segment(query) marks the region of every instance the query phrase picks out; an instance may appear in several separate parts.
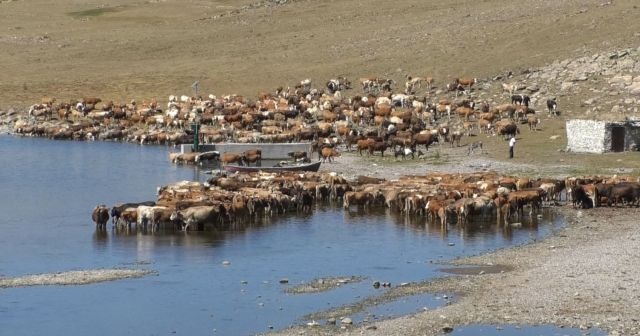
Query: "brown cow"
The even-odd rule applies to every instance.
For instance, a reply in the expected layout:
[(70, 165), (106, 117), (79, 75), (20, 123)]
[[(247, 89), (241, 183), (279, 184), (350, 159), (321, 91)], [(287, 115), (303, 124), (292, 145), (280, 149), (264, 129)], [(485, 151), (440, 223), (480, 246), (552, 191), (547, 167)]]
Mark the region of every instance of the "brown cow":
[(360, 206), (361, 204), (364, 208), (368, 208), (372, 204), (375, 199), (374, 195), (372, 193), (363, 191), (349, 191), (345, 193), (343, 203), (343, 207), (346, 209), (350, 207), (350, 205), (356, 205)]
[(371, 138), (367, 138), (367, 139), (358, 140), (356, 144), (358, 152), (362, 157), (362, 151), (364, 150), (368, 150), (370, 145), (376, 142), (375, 141), (375, 140)]
[(100, 98), (94, 97), (84, 97), (82, 100), (83, 103), (87, 105), (94, 105), (94, 106), (102, 101)]
[(244, 157), (242, 153), (226, 152), (224, 152), (220, 157), (220, 162), (222, 166), (232, 163), (237, 163), (238, 165), (242, 165), (243, 163)]
[(261, 150), (259, 149), (253, 149), (245, 151), (242, 155), (244, 162), (248, 167), (252, 163), (253, 163), (257, 166), (261, 166)]
[(92, 212), (92, 220), (95, 222), (98, 229), (106, 229), (106, 225), (109, 219), (109, 210), (106, 206), (102, 204), (95, 207)]
[(334, 148), (326, 146), (322, 148), (320, 153), (322, 158), (322, 162), (326, 162), (328, 159), (329, 163), (332, 162), (332, 158), (341, 156), (340, 155), (340, 153)]
[(431, 133), (418, 133), (413, 136), (413, 140), (415, 145), (424, 145), (426, 150), (428, 150), (429, 146), (435, 142), (438, 142), (438, 136)]
[(384, 151), (389, 148), (389, 144), (386, 142), (381, 141), (377, 141), (370, 144), (369, 144), (368, 148), (368, 152), (369, 156), (373, 155), (374, 151), (379, 151), (381, 152), (381, 156), (384, 157)]

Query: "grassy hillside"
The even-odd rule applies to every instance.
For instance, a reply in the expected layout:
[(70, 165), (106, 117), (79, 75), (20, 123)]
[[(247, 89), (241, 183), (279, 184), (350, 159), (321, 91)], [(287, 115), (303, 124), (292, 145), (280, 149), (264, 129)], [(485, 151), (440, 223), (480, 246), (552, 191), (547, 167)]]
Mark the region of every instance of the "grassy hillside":
[(521, 1), (497, 0), (400, 0), (396, 1), (324, 0), (203, 1), (154, 0), (146, 1), (113, 0), (106, 4), (83, 0), (19, 0), (0, 2), (0, 63), (3, 69), (0, 84), (0, 108), (28, 104), (46, 94), (67, 100), (85, 95), (95, 95), (118, 101), (133, 98), (165, 97), (170, 94), (190, 93), (190, 84), (199, 79), (204, 93), (236, 93), (253, 96), (260, 90), (270, 90), (308, 77), (318, 84), (339, 74), (354, 78), (370, 75), (389, 76), (400, 81), (406, 74), (431, 75), (441, 84), (451, 78), (464, 75), (483, 77), (506, 71), (542, 65), (557, 60), (621, 46), (638, 45), (640, 28), (639, 10), (635, 0), (616, 0), (606, 6), (604, 0), (543, 0)]

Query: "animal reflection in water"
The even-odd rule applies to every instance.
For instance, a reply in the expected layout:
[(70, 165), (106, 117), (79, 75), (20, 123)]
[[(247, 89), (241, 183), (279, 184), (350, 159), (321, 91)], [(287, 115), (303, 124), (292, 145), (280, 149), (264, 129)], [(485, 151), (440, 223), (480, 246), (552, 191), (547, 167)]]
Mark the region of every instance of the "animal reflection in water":
[[(521, 221), (527, 210), (530, 216), (540, 212), (544, 203), (551, 205), (560, 201), (561, 191), (565, 190), (566, 181), (562, 179), (530, 179), (522, 177), (504, 176), (491, 172), (463, 174), (429, 173), (423, 176), (405, 176), (393, 181), (363, 176), (351, 181), (335, 173), (319, 172), (254, 172), (229, 174), (220, 172), (204, 183), (184, 181), (159, 188), (156, 202), (133, 203), (120, 204), (111, 209), (112, 220), (120, 225), (148, 228), (154, 231), (161, 225), (183, 230), (197, 230), (226, 228), (235, 224), (261, 219), (273, 218), (288, 213), (309, 212), (317, 204), (341, 204), (344, 209), (356, 208), (366, 210), (385, 208), (393, 212), (416, 218), (423, 218), (431, 223), (439, 223), (444, 229), (449, 224), (465, 225), (476, 222), (498, 222), (507, 225), (511, 220)], [(585, 198), (575, 191), (576, 199)]]

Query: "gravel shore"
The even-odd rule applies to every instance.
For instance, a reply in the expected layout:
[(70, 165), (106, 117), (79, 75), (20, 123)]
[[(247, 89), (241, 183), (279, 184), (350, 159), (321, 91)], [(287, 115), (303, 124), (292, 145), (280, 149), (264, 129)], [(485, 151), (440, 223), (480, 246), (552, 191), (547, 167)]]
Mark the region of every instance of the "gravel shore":
[(455, 260), (452, 264), (469, 265), (500, 265), (511, 270), (503, 273), (453, 276), (419, 284), (412, 284), (402, 289), (406, 295), (429, 292), (436, 293), (456, 293), (458, 299), (449, 306), (412, 315), (383, 321), (370, 325), (349, 326), (343, 330), (338, 327), (298, 327), (277, 333), (277, 335), (330, 335), (338, 333), (352, 335), (440, 335), (445, 326), (457, 327), (469, 324), (548, 324), (586, 329), (597, 327), (613, 335), (640, 335), (640, 285), (637, 280), (640, 276), (640, 269), (636, 267), (640, 252), (640, 233), (637, 229), (637, 217), (640, 213), (639, 209), (623, 209), (601, 208), (593, 210), (575, 210), (567, 208), (562, 210), (568, 219), (567, 227), (547, 239), (525, 246), (510, 248), (479, 256)]
[[(488, 272), (475, 275), (456, 275), (391, 289), (393, 296), (421, 293), (455, 293), (457, 300), (445, 307), (370, 324), (339, 326), (301, 326), (275, 333), (275, 335), (333, 335), (338, 333), (346, 335), (441, 335), (445, 327), (457, 327), (473, 324), (551, 325), (583, 329), (599, 328), (611, 335), (640, 335), (640, 268), (636, 267), (640, 254), (640, 233), (637, 229), (637, 220), (640, 210), (635, 208), (604, 208), (577, 210), (564, 206), (557, 209), (567, 218), (567, 226), (548, 238), (528, 245), (509, 248), (486, 254), (454, 260), (452, 265), (493, 265), (508, 271), (495, 273)], [(347, 155), (339, 158), (337, 163), (324, 165), (324, 169), (334, 170), (350, 178), (362, 174), (392, 179), (401, 175), (423, 174), (431, 168), (419, 165), (395, 167), (388, 169), (358, 163)], [(515, 170), (528, 168), (508, 163), (486, 161), (497, 170)], [(440, 169), (450, 171), (473, 171), (472, 167), (461, 166), (454, 162)], [(469, 165), (482, 164), (482, 158)]]

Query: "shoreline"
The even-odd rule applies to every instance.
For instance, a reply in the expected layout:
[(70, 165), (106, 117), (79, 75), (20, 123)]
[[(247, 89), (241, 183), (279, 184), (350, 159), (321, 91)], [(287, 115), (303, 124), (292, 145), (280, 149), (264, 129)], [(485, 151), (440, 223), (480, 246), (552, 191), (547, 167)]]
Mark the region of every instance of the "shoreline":
[[(567, 206), (555, 208), (567, 218), (566, 227), (535, 243), (503, 249), (485, 254), (453, 260), (441, 265), (498, 265), (509, 270), (502, 273), (487, 273), (480, 275), (455, 275), (430, 281), (392, 288), (394, 297), (399, 297), (423, 293), (454, 293), (457, 299), (450, 306), (373, 323), (349, 326), (344, 330), (334, 326), (295, 327), (274, 333), (274, 335), (332, 335), (338, 332), (350, 335), (365, 333), (369, 335), (440, 335), (444, 326), (456, 327), (469, 324), (548, 324), (586, 329), (597, 327), (613, 335), (639, 332), (640, 298), (640, 285), (632, 280), (640, 277), (640, 269), (634, 269), (634, 258), (640, 257), (640, 233), (636, 229), (636, 218), (640, 213), (638, 208), (600, 208), (585, 210), (574, 210)], [(334, 171), (348, 179), (361, 175), (391, 179), (406, 175), (422, 175), (429, 171), (469, 172), (484, 162), (490, 163), (484, 170), (510, 171), (529, 170), (528, 165), (496, 160), (480, 156), (464, 166), (458, 158), (441, 165), (429, 165), (417, 160), (408, 164), (373, 165), (371, 160), (361, 159), (355, 154), (347, 154), (337, 159), (337, 163), (323, 165), (321, 169)], [(539, 171), (553, 170), (557, 172), (558, 167), (544, 166)]]
[[(634, 267), (634, 260), (640, 256), (640, 233), (636, 228), (635, 217), (640, 214), (638, 209), (601, 208), (586, 210), (573, 210), (563, 206), (560, 210), (567, 219), (567, 226), (547, 238), (530, 244), (503, 249), (485, 254), (457, 259), (442, 265), (495, 265), (510, 268), (507, 272), (450, 276), (398, 288), (402, 297), (422, 293), (456, 293), (457, 299), (450, 305), (436, 309), (368, 324), (357, 325), (340, 331), (343, 335), (359, 335), (364, 332), (369, 335), (441, 335), (444, 326), (457, 327), (472, 324), (552, 325), (582, 329), (599, 328), (611, 335), (640, 333), (640, 306), (638, 302), (640, 286), (635, 280), (640, 276), (640, 270)], [(278, 332), (272, 335), (330, 335), (339, 332), (335, 327), (296, 327)]]

